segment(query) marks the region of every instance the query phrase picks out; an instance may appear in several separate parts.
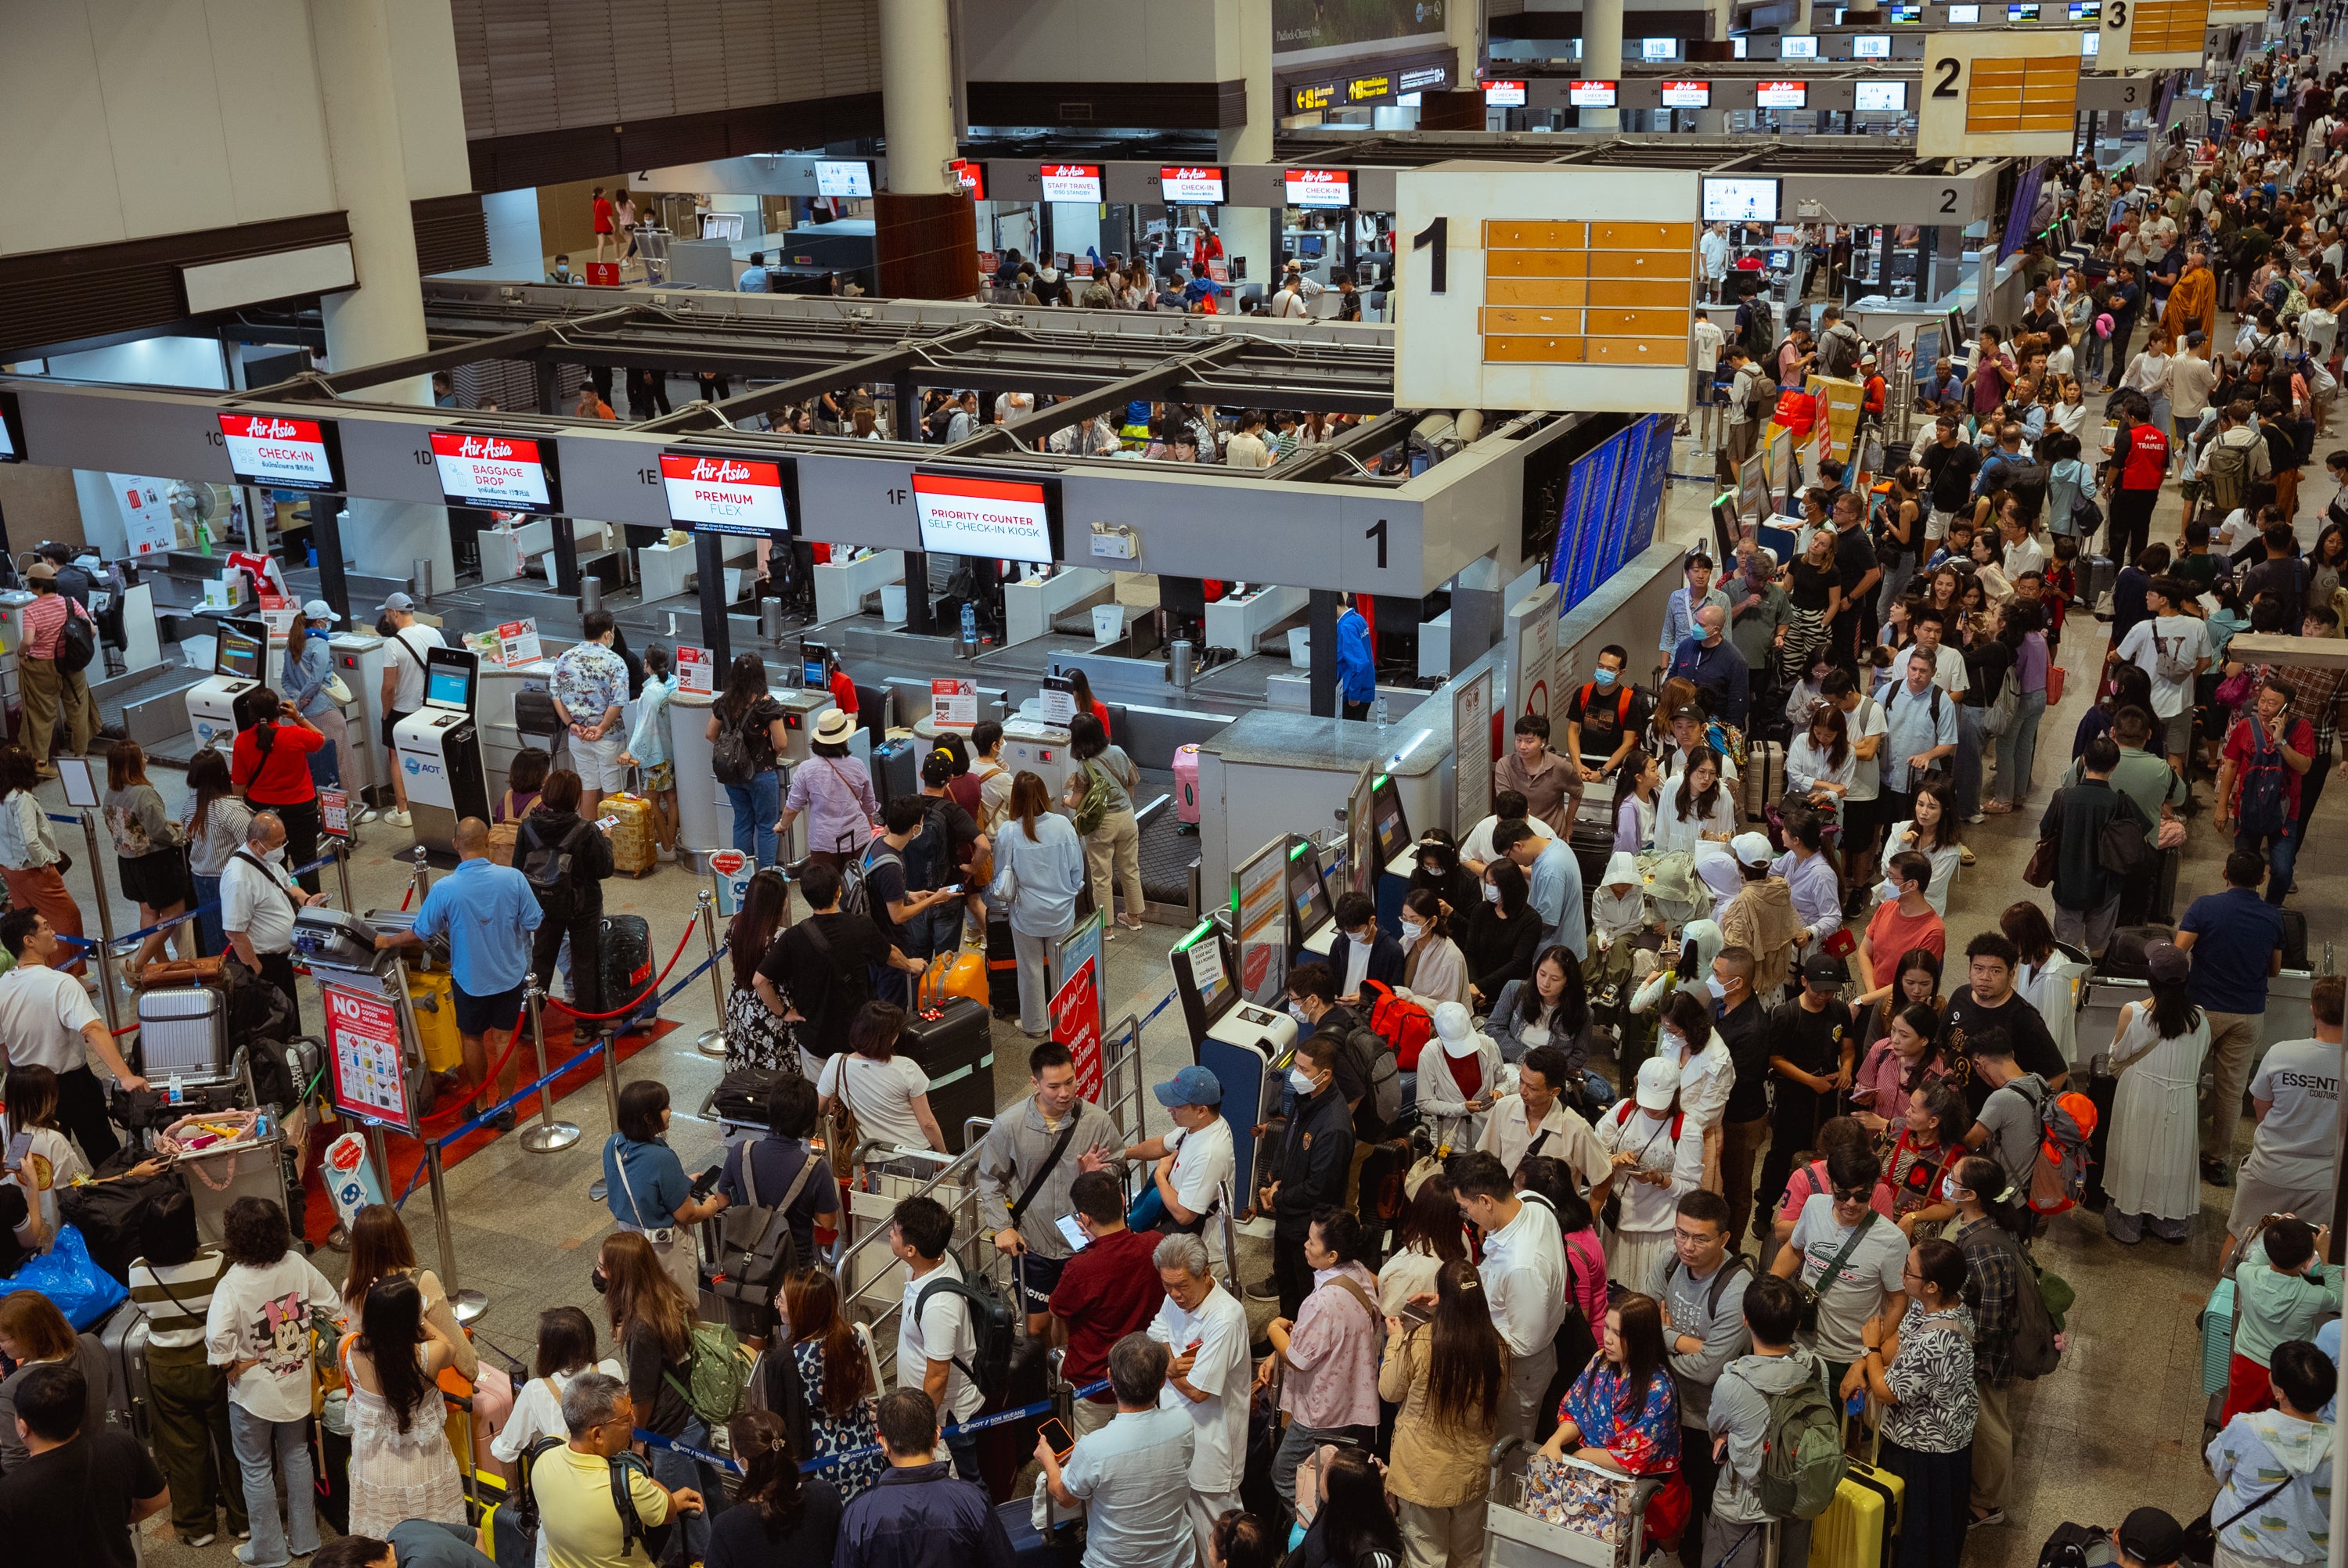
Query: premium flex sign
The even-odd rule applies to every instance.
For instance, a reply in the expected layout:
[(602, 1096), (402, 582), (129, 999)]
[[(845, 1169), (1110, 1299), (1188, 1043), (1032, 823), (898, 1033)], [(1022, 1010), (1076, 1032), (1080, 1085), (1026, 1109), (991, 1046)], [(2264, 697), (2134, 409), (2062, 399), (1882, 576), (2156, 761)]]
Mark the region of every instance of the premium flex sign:
[(778, 462), (698, 453), (666, 453), (660, 459), (660, 469), (671, 519), (676, 527), (706, 532), (765, 535), (788, 532), (790, 526), (783, 466)]

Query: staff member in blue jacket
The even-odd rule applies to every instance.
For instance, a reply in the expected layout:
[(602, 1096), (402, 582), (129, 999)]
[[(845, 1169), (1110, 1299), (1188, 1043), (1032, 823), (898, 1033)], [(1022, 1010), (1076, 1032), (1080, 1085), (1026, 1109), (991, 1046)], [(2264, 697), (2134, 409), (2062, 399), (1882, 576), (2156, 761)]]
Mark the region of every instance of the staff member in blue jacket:
[(1346, 596), (1336, 623), (1336, 658), (1343, 716), (1348, 719), (1366, 719), (1376, 694), (1375, 669), (1371, 649), (1367, 621), (1355, 607), (1353, 596)]

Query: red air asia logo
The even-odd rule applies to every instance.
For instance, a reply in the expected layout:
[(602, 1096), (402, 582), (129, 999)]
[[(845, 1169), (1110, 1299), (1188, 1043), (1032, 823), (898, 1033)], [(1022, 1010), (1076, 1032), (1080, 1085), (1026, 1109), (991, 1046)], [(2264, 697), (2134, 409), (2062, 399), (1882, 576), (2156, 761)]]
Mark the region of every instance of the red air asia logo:
[(751, 465), (729, 460), (697, 459), (692, 466), (690, 477), (696, 480), (722, 483), (751, 483), (753, 470)]
[(1163, 171), (1163, 177), (1178, 181), (1218, 180), (1220, 177), (1220, 170), (1216, 169), (1176, 168)]
[(1305, 186), (1342, 184), (1342, 177), (1334, 171), (1318, 170), (1297, 170), (1289, 172), (1288, 179), (1291, 183)]
[(242, 421), (243, 427), (241, 431), (232, 430), (227, 434), (240, 434), (251, 439), (276, 439), (313, 442), (318, 439), (318, 425), (313, 422), (289, 420), (269, 416), (253, 415)]

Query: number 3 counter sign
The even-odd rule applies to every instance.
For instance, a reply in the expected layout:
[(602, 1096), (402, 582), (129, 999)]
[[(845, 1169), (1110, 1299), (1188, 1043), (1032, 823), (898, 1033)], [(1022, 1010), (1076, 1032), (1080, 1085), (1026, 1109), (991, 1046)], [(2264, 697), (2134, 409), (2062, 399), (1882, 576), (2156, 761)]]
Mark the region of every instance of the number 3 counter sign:
[(1690, 405), (1699, 179), (1697, 173), (1502, 169), (1457, 162), (1396, 175), (1397, 259), (1402, 302), (1397, 332), (1396, 400), (1405, 406), (1474, 406), (1631, 412), (1684, 411)]

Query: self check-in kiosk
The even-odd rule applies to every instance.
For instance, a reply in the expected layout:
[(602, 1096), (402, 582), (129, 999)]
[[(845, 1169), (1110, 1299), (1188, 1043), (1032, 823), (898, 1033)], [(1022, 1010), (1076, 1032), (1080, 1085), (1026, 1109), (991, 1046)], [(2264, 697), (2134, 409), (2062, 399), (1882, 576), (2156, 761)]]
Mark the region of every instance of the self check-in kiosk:
[(1280, 1084), (1292, 1054), (1298, 1029), (1286, 1012), (1245, 1001), (1239, 993), (1229, 940), (1210, 917), (1190, 929), (1169, 955), (1193, 1041), (1195, 1060), (1215, 1075), (1222, 1088), (1221, 1114), (1231, 1132), (1234, 1153), (1233, 1194), (1237, 1209), (1251, 1207), (1257, 1184), (1254, 1173), (1259, 1155), (1254, 1128), (1276, 1114), (1280, 1102)]
[(190, 725), (198, 747), (232, 744), (238, 727), (235, 710), (238, 700), (262, 684), (263, 662), (267, 644), (263, 626), (258, 621), (220, 621), (217, 630), (212, 674), (189, 689), (185, 698)]
[(399, 723), (393, 731), (396, 762), (406, 779), (416, 843), (453, 854), (456, 825), (465, 816), (489, 817), (489, 795), (479, 729), (475, 717), (479, 678), (479, 658), (467, 649), (434, 648), (428, 651), (423, 706)]
[(1318, 845), (1306, 837), (1290, 845), (1286, 873), (1289, 909), (1297, 948), (1308, 958), (1327, 959), (1337, 934), (1334, 915), (1334, 901)]
[(1363, 865), (1377, 868), (1375, 893), (1379, 924), (1384, 930), (1399, 935), (1402, 907), (1415, 866), (1416, 840), (1411, 834), (1398, 788), (1390, 774), (1380, 773), (1372, 777), (1365, 798), (1366, 853)]

